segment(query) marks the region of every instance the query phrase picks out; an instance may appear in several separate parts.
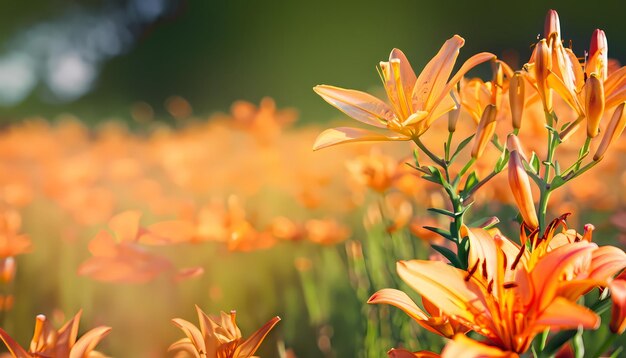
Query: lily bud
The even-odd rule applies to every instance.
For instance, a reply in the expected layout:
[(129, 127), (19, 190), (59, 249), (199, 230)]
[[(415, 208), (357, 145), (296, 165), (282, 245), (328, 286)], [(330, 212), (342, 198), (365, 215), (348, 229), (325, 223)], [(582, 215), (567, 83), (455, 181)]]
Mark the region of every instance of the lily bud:
[(535, 76), (539, 93), (544, 105), (544, 109), (548, 112), (552, 112), (552, 93), (550, 89), (547, 85), (547, 77), (552, 66), (552, 61), (551, 50), (546, 40), (542, 38), (537, 45), (535, 60)]
[(620, 279), (615, 279), (608, 284), (611, 291), (611, 298), (613, 302), (612, 308), (611, 321), (609, 326), (612, 332), (616, 334), (622, 334), (626, 329), (626, 280)]
[(474, 144), (471, 152), (471, 156), (475, 159), (481, 156), (487, 144), (491, 139), (495, 131), (496, 127), (496, 106), (492, 104), (487, 105), (479, 122), (474, 140)]
[(595, 74), (592, 74), (587, 80), (585, 86), (585, 109), (587, 120), (587, 134), (589, 138), (595, 138), (599, 133), (599, 126), (604, 110), (605, 101), (603, 83)]
[(518, 130), (521, 126), (521, 123), (524, 109), (525, 89), (525, 82), (520, 72), (516, 72), (510, 81), (509, 88), (509, 97), (512, 119), (513, 128)]
[(556, 33), (560, 39), (560, 22), (558, 14), (556, 11), (557, 10), (549, 9), (545, 19), (544, 26), (544, 38), (549, 38), (552, 33)]
[(523, 162), (520, 154), (516, 149), (510, 153), (508, 172), (509, 185), (524, 222), (532, 228), (536, 228), (539, 224), (533, 200), (530, 181), (523, 164)]
[(520, 142), (518, 137), (517, 136), (513, 134), (509, 134), (507, 138), (507, 142), (506, 146), (508, 151), (510, 152), (517, 151), (520, 155), (523, 160), (528, 161), (528, 160), (523, 150)]
[(611, 119), (607, 127), (601, 142), (596, 151), (593, 158), (594, 161), (600, 160), (604, 155), (610, 144), (617, 138), (621, 135), (624, 130), (626, 126), (626, 116), (624, 112), (624, 108), (626, 104), (626, 102), (622, 102), (615, 110)]
[(499, 61), (493, 61), (493, 73), (494, 73), (492, 82), (492, 86), (491, 103), (495, 105), (499, 105), (502, 92), (503, 85), (504, 79), (504, 75), (501, 62)]
[(455, 132), (457, 123), (460, 115), (461, 109), (462, 108), (458, 107), (448, 113), (448, 131), (451, 133)]
[(455, 102), (456, 108), (448, 113), (448, 130), (451, 134), (455, 132), (457, 123), (460, 115), (461, 109), (461, 104), (457, 98), (456, 94), (455, 96), (456, 91), (451, 91), (450, 95), (454, 102)]
[(590, 44), (588, 61), (585, 67), (585, 72), (589, 75), (594, 72), (604, 80), (608, 77), (608, 44), (606, 36), (603, 30), (597, 29), (593, 33)]

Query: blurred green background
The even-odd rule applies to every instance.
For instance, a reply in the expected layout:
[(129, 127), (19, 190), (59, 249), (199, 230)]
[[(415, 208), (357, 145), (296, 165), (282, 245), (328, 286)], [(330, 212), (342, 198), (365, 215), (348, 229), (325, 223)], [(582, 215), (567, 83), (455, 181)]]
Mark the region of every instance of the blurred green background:
[[(58, 99), (42, 81), (37, 81), (24, 99), (0, 106), (0, 121), (15, 121), (25, 116), (38, 115), (50, 118), (64, 112), (70, 112), (89, 122), (97, 122), (112, 116), (129, 119), (131, 105), (137, 101), (146, 101), (155, 109), (157, 117), (168, 118), (163, 103), (170, 96), (179, 95), (189, 100), (196, 115), (227, 110), (234, 100), (244, 99), (256, 102), (263, 96), (273, 96), (280, 106), (292, 106), (299, 109), (304, 121), (319, 121), (337, 117), (339, 113), (318, 99), (311, 90), (312, 86), (323, 83), (366, 90), (380, 83), (374, 67), (395, 47), (403, 49), (418, 70), (448, 38), (457, 32), (467, 40), (461, 55), (462, 60), (479, 51), (489, 51), (512, 58), (528, 59), (531, 45), (542, 30), (545, 11), (554, 7), (560, 14), (564, 40), (573, 40), (574, 50), (582, 56), (593, 30), (599, 26), (607, 32), (611, 57), (624, 61), (626, 49), (617, 45), (625, 43), (626, 25), (623, 19), (624, 5), (621, 1), (589, 2), (556, 1), (534, 2), (469, 1), (442, 1), (428, 2), (412, 0), (370, 1), (214, 0), (40, 0), (4, 2), (0, 14), (0, 84), (2, 80), (2, 58), (28, 47), (38, 65), (36, 77), (51, 76), (49, 52), (64, 52), (49, 38), (61, 33), (66, 45), (80, 50), (92, 45), (91, 29), (120, 17), (126, 35), (124, 49), (87, 60), (93, 63), (94, 78), (87, 89), (69, 99)], [(146, 13), (147, 17), (139, 21), (127, 20), (132, 3)], [(115, 32), (105, 26), (100, 35)], [(34, 35), (32, 29), (48, 25)], [(49, 47), (44, 51), (36, 50), (37, 46)]]

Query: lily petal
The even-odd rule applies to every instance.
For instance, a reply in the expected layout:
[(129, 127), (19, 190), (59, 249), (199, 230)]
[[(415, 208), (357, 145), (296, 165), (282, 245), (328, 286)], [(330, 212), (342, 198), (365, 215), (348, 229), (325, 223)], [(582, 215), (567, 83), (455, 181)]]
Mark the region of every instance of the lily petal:
[(258, 330), (245, 340), (242, 344), (238, 346), (237, 350), (233, 356), (236, 358), (246, 358), (252, 356), (256, 351), (264, 339), (272, 328), (281, 320), (280, 317), (276, 316), (266, 323)]
[(443, 262), (435, 261), (412, 260), (410, 261), (398, 261), (397, 266), (398, 274), (406, 283), (423, 296), (437, 306), (446, 314), (471, 326), (475, 320), (475, 313), (487, 311), (477, 293), (479, 289), (475, 287), (472, 281), (465, 281), (467, 272), (452, 267)]
[(175, 318), (171, 320), (175, 325), (181, 329), (189, 339), (198, 352), (206, 352), (206, 349), (203, 335), (193, 324), (185, 320), (179, 318)]
[(18, 358), (31, 358), (31, 355), (22, 348), (14, 339), (9, 336), (7, 332), (0, 328), (0, 337), (13, 357)]
[(480, 342), (473, 340), (462, 334), (457, 334), (445, 347), (441, 353), (442, 358), (484, 358), (488, 357), (493, 358), (516, 358), (520, 356), (513, 352), (504, 351), (496, 347), (490, 346)]
[(83, 335), (76, 343), (72, 348), (69, 355), (69, 358), (84, 358), (89, 356), (89, 355), (102, 339), (108, 335), (111, 331), (111, 327), (100, 326), (91, 330)]
[(582, 106), (574, 94), (569, 90), (561, 79), (550, 70), (546, 80), (549, 87), (553, 89), (567, 102), (570, 107), (576, 111), (579, 116), (584, 114), (584, 109), (583, 111)]
[(390, 358), (440, 358), (440, 355), (429, 351), (425, 351), (411, 352), (407, 350), (403, 349), (392, 349), (387, 353)]
[(435, 322), (429, 322), (430, 318), (415, 304), (407, 294), (399, 290), (393, 289), (382, 289), (372, 295), (368, 301), (369, 304), (388, 304), (396, 307), (402, 310), (420, 325), (431, 332), (446, 337), (451, 337), (454, 333), (448, 323), (431, 324)]
[(626, 280), (620, 280), (622, 279), (612, 281), (609, 286), (611, 290), (611, 298), (613, 302), (612, 312), (612, 316), (610, 326), (611, 331), (617, 334), (622, 334), (626, 328)]
[(343, 143), (369, 141), (407, 141), (411, 138), (397, 134), (392, 134), (386, 135), (370, 131), (357, 128), (345, 127), (339, 127), (337, 128), (327, 129), (318, 136), (313, 146), (313, 150), (316, 150)]
[(387, 121), (393, 119), (394, 115), (392, 110), (386, 103), (375, 97), (364, 92), (325, 85), (318, 85), (312, 89), (327, 102), (349, 116), (361, 122), (384, 129)]
[(556, 297), (546, 308), (538, 318), (535, 325), (532, 327), (536, 332), (540, 332), (549, 327), (556, 330), (569, 329), (573, 329), (581, 326), (586, 329), (597, 329), (600, 324), (600, 317), (594, 312), (585, 307), (581, 306), (562, 297)]
[(465, 40), (457, 35), (455, 35), (446, 41), (437, 54), (423, 69), (416, 81), (412, 96), (415, 109), (430, 111), (434, 106), (435, 101), (439, 98), (449, 78), (459, 53), (460, 48), (464, 45)]

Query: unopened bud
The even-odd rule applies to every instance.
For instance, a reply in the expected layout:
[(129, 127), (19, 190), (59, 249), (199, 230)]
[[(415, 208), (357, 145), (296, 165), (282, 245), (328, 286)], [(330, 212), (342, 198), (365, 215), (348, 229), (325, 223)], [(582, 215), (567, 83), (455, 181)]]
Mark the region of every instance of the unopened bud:
[(460, 116), (461, 108), (459, 107), (448, 113), (448, 130), (450, 133), (454, 133), (456, 129), (456, 125)]
[(624, 130), (626, 126), (626, 116), (624, 112), (624, 108), (626, 104), (626, 102), (622, 102), (615, 110), (609, 123), (602, 138), (602, 140), (595, 153), (593, 159), (595, 161), (600, 160), (604, 155), (606, 151), (612, 142), (621, 135)]
[(492, 90), (491, 97), (491, 104), (498, 106), (500, 103), (504, 79), (504, 75), (501, 61), (493, 61), (493, 76), (492, 85), (491, 92)]
[(585, 67), (585, 72), (589, 75), (594, 72), (604, 80), (608, 77), (608, 44), (606, 36), (603, 30), (596, 29), (592, 35), (589, 51), (588, 61)]
[(508, 175), (510, 187), (519, 210), (524, 222), (531, 227), (534, 228), (538, 227), (538, 220), (534, 204), (529, 177), (525, 170), (521, 156), (519, 152), (515, 150), (510, 153)]
[(507, 138), (507, 150), (510, 152), (517, 151), (523, 160), (528, 161), (528, 160), (523, 150), (520, 142), (519, 137), (513, 134), (509, 134)]
[(520, 72), (516, 72), (510, 81), (509, 88), (509, 97), (512, 119), (512, 124), (514, 129), (518, 129), (521, 127), (521, 123), (524, 109), (525, 91), (525, 81)]
[(599, 126), (604, 110), (605, 101), (604, 94), (604, 90), (602, 82), (594, 73), (587, 80), (585, 86), (585, 109), (587, 120), (587, 134), (589, 138), (595, 138), (599, 133)]
[(556, 33), (558, 38), (560, 35), (560, 22), (558, 14), (556, 11), (557, 10), (549, 9), (545, 19), (544, 26), (544, 38), (549, 38), (552, 33)]
[(535, 58), (535, 75), (538, 91), (544, 104), (544, 109), (548, 112), (552, 112), (552, 93), (550, 89), (547, 85), (547, 77), (552, 66), (552, 61), (551, 50), (546, 40), (543, 39), (538, 42)]
[(471, 156), (476, 159), (481, 156), (488, 143), (491, 139), (495, 131), (496, 127), (496, 106), (492, 104), (487, 105), (479, 122), (474, 140), (474, 145), (472, 149)]

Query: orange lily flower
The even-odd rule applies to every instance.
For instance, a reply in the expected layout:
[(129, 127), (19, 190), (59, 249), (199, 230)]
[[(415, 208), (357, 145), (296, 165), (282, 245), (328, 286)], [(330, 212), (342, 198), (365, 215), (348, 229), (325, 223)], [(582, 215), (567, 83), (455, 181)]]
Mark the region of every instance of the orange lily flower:
[(535, 335), (547, 328), (554, 330), (578, 328), (597, 328), (600, 321), (595, 313), (558, 295), (558, 290), (561, 278), (573, 264), (593, 251), (596, 245), (585, 241), (564, 245), (549, 252), (540, 258), (533, 267), (528, 267), (520, 261), (526, 249), (499, 235), (492, 236), (484, 229), (469, 229), (465, 226), (464, 230), (470, 241), (469, 271), (458, 269), (441, 262), (417, 260), (397, 262), (397, 270), (402, 279), (429, 301), (434, 303), (447, 316), (486, 337), (489, 345), (508, 352), (521, 353), (526, 351)]
[(101, 353), (94, 351), (94, 349), (99, 342), (110, 333), (111, 327), (99, 326), (89, 331), (78, 339), (78, 327), (82, 311), (79, 311), (76, 315), (61, 328), (57, 331), (52, 327), (44, 315), (37, 315), (34, 333), (28, 351), (22, 347), (2, 329), (0, 327), (0, 337), (3, 341), (11, 354), (15, 358), (57, 357), (62, 358), (78, 358), (103, 357)]
[(385, 128), (392, 132), (379, 133), (357, 128), (344, 127), (329, 129), (319, 135), (314, 145), (314, 150), (342, 143), (364, 141), (412, 140), (422, 135), (436, 119), (458, 107), (450, 92), (454, 87), (470, 69), (483, 62), (496, 58), (493, 54), (484, 52), (473, 56), (464, 63), (456, 74), (449, 80), (460, 49), (464, 44), (464, 39), (456, 35), (447, 40), (435, 57), (429, 62), (419, 76), (416, 76), (409, 62), (403, 52), (397, 49), (392, 50), (388, 62), (380, 62), (380, 73), (390, 104), (364, 92), (323, 85), (315, 86), (314, 90), (326, 101), (354, 119), (374, 127)]
[(199, 320), (199, 328), (187, 321), (179, 318), (172, 319), (172, 322), (184, 332), (187, 337), (179, 340), (174, 343), (169, 347), (168, 351), (183, 351), (196, 358), (243, 358), (252, 357), (268, 333), (281, 319), (277, 316), (270, 320), (248, 338), (243, 340), (241, 332), (236, 323), (236, 312), (232, 311), (228, 314), (221, 312), (220, 320), (215, 320), (209, 317), (196, 305), (196, 309)]

